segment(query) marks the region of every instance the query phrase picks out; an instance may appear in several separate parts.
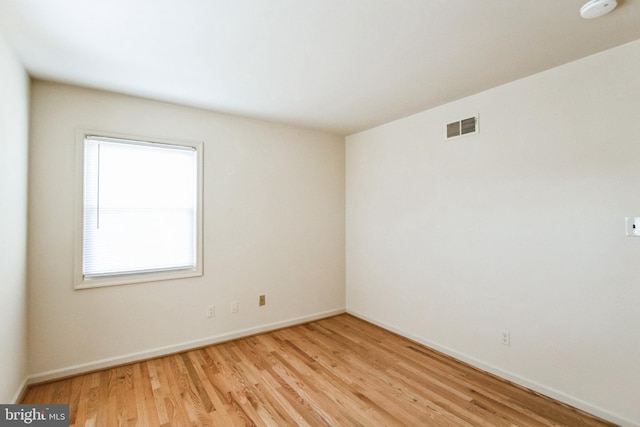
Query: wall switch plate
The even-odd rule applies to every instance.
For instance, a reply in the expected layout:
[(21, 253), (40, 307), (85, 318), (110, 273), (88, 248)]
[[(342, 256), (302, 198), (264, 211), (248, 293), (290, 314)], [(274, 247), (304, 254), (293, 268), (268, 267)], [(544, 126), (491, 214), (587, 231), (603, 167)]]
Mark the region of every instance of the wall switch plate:
[(640, 237), (640, 217), (626, 217), (625, 221), (626, 229), (626, 236), (633, 237)]
[(260, 295), (259, 300), (259, 306), (263, 306), (266, 305), (266, 296), (264, 295)]
[(215, 305), (211, 305), (207, 307), (207, 316), (208, 318), (212, 318), (215, 317)]
[(234, 302), (232, 302), (231, 311), (231, 313), (238, 313), (238, 302), (236, 301)]

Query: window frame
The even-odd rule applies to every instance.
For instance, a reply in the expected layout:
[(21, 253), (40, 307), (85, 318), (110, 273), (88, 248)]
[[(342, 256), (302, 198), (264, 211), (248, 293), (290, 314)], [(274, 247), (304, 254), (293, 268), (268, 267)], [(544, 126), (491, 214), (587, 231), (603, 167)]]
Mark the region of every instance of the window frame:
[[(74, 286), (75, 290), (170, 280), (184, 279), (203, 276), (203, 171), (204, 145), (202, 141), (192, 141), (177, 139), (171, 139), (134, 135), (108, 131), (85, 129), (77, 129), (76, 134), (76, 161), (75, 167), (76, 179), (75, 198), (76, 202), (75, 212), (74, 273)], [(85, 140), (87, 136), (92, 136), (125, 140), (135, 142), (163, 144), (193, 148), (196, 152), (197, 170), (196, 247), (196, 266), (192, 268), (135, 273), (114, 274), (99, 276), (85, 277), (83, 273), (83, 242), (84, 220), (84, 154)]]

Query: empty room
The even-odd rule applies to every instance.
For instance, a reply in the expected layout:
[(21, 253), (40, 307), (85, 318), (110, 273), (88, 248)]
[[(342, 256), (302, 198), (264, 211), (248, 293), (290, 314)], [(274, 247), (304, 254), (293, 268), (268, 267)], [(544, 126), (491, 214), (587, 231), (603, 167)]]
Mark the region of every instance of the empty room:
[(137, 426), (640, 426), (640, 0), (501, 1), (445, 0), (237, 0), (0, 0), (0, 425)]

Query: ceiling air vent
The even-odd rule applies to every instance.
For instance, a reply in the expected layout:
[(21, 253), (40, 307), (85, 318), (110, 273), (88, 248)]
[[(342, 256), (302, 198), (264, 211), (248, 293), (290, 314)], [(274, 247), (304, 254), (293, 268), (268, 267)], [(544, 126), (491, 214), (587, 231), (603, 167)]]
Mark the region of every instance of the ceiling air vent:
[(478, 133), (478, 116), (476, 116), (449, 123), (446, 126), (446, 139), (456, 138), (462, 136)]

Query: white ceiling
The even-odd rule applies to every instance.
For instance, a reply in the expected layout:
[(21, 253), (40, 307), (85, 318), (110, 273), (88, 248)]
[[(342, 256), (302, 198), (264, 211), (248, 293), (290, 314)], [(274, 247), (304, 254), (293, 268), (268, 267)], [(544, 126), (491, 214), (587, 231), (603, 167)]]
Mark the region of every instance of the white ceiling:
[(619, 0), (619, 8), (599, 19), (585, 20), (578, 15), (584, 0), (177, 0), (0, 0), (0, 28), (31, 75), (39, 78), (77, 84), (226, 112), (322, 129), (346, 135), (405, 116), (640, 38), (640, 0)]

